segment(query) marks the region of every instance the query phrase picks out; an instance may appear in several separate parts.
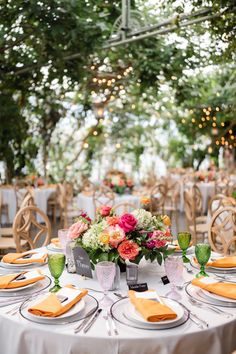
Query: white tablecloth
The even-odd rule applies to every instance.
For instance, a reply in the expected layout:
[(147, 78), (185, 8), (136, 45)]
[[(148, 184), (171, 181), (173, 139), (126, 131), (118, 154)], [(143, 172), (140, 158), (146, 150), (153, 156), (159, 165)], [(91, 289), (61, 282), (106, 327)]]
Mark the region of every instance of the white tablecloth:
[[(77, 207), (82, 210), (86, 212), (89, 216), (92, 220), (95, 216), (95, 209), (92, 196), (87, 196), (81, 193), (77, 196)], [(136, 208), (139, 208), (140, 204), (140, 198), (139, 196), (131, 195), (116, 195), (114, 202), (114, 206), (121, 203), (129, 203), (134, 204)], [(117, 210), (117, 214), (119, 215), (120, 210)], [(104, 200), (104, 205), (106, 202), (106, 200)], [(99, 199), (102, 201), (102, 198)]]
[[(8, 205), (9, 217), (9, 222), (12, 223), (16, 214), (17, 208), (16, 200), (16, 196), (15, 192), (13, 188), (1, 188), (2, 195), (3, 199), (3, 203)], [(32, 191), (34, 192), (34, 197), (35, 205), (40, 209), (46, 214), (47, 214), (47, 202), (50, 196), (54, 191), (55, 193), (55, 188), (36, 188)], [(39, 217), (37, 221), (41, 221), (41, 217)], [(3, 219), (3, 223), (7, 220)]]
[[(143, 330), (133, 328), (117, 323), (117, 327), (119, 332), (118, 336), (109, 337), (106, 332), (105, 321), (102, 314), (86, 334), (82, 333), (74, 334), (72, 329), (79, 323), (64, 325), (43, 325), (29, 322), (21, 317), (19, 313), (13, 316), (5, 314), (7, 308), (0, 308), (0, 352), (6, 354), (119, 354), (226, 354), (230, 354), (236, 347), (236, 320), (229, 320), (224, 316), (216, 314), (205, 309), (194, 307), (188, 302), (187, 297), (184, 290), (181, 290), (182, 302), (209, 323), (209, 328), (205, 330), (200, 330), (194, 323), (189, 320), (183, 325), (179, 327), (167, 330)], [(162, 268), (157, 265), (149, 265), (145, 264), (139, 271), (139, 282), (148, 282), (149, 288), (157, 289), (158, 293), (162, 295), (169, 291), (169, 285), (163, 286), (160, 281), (160, 276), (163, 275)], [(79, 276), (75, 274), (68, 274), (65, 270), (60, 280), (62, 284), (74, 284), (80, 287), (90, 287), (94, 289), (100, 289), (96, 280), (92, 279), (84, 280)], [(121, 283), (121, 291), (125, 293), (127, 289), (124, 276), (122, 276)], [(102, 294), (90, 291), (91, 294), (99, 299)], [(225, 310), (236, 314), (236, 309), (226, 309)], [(190, 279), (190, 274), (184, 273), (185, 279)], [(47, 266), (43, 270), (48, 273)]]

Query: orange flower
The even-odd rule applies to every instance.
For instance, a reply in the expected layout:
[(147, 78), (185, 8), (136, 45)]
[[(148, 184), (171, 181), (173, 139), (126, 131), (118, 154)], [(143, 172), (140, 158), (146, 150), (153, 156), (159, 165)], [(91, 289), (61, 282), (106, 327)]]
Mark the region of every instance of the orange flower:
[(170, 226), (171, 225), (171, 221), (169, 217), (170, 216), (165, 215), (161, 217), (163, 218), (162, 219), (163, 223), (167, 226)]
[(109, 226), (114, 226), (118, 224), (119, 222), (119, 217), (115, 216), (111, 216), (113, 217), (107, 217), (106, 220)]
[(126, 240), (121, 243), (118, 248), (118, 252), (121, 258), (125, 260), (127, 259), (130, 260), (134, 260), (139, 253), (139, 248), (138, 244), (130, 240)]
[(141, 204), (146, 205), (150, 204), (151, 201), (149, 197), (142, 197), (140, 200)]

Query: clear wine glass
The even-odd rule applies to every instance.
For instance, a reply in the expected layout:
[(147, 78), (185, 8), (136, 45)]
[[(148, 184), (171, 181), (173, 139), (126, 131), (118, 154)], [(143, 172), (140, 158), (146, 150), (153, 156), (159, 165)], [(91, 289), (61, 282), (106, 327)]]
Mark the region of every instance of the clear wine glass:
[(170, 292), (165, 295), (175, 300), (181, 300), (181, 296), (178, 292), (176, 288), (176, 285), (181, 284), (183, 280), (182, 276), (183, 272), (183, 263), (181, 258), (171, 256), (167, 258), (166, 259), (164, 265), (166, 273), (167, 276), (170, 282), (171, 290)]
[(111, 287), (115, 276), (116, 268), (114, 262), (104, 261), (103, 262), (99, 262), (96, 266), (96, 273), (98, 281), (102, 289), (103, 289), (104, 295), (103, 299), (100, 302), (100, 306), (104, 308), (111, 306), (113, 302), (112, 299), (110, 299), (108, 295), (108, 291)]

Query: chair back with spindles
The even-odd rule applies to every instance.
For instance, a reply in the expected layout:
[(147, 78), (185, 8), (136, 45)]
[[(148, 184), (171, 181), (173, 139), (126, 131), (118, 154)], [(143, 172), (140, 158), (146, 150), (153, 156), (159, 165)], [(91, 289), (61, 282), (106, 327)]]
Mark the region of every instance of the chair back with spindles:
[(94, 190), (93, 195), (93, 202), (95, 210), (100, 207), (106, 205), (112, 207), (114, 206), (115, 198), (115, 193), (109, 188), (105, 186), (100, 186), (99, 188)]
[[(46, 214), (41, 210), (35, 206), (31, 205), (20, 209), (16, 215), (13, 224), (13, 236), (16, 246), (16, 252), (23, 252), (24, 250), (22, 247), (21, 240), (27, 241), (28, 248), (33, 249), (44, 246), (48, 245), (50, 241), (51, 237), (51, 225), (49, 220)], [(42, 219), (42, 223), (37, 221), (38, 215)]]
[(234, 200), (234, 199), (222, 194), (217, 194), (210, 199), (208, 208), (210, 216), (212, 217), (214, 213), (220, 209), (225, 207), (226, 206), (236, 206), (236, 200)]
[(167, 188), (166, 183), (162, 182), (159, 182), (152, 188), (151, 193), (150, 199), (151, 201), (151, 213), (154, 214), (161, 212), (163, 215), (164, 213), (164, 208), (167, 196)]
[(208, 240), (210, 244), (213, 251), (220, 253), (224, 255), (230, 254), (231, 255), (236, 255), (236, 207), (228, 206), (220, 209), (215, 212), (211, 220), (209, 227), (208, 236)]
[(128, 202), (122, 202), (124, 203), (120, 203), (114, 206), (113, 209), (115, 211), (117, 215), (121, 215), (127, 213), (129, 213), (137, 208), (135, 204)]

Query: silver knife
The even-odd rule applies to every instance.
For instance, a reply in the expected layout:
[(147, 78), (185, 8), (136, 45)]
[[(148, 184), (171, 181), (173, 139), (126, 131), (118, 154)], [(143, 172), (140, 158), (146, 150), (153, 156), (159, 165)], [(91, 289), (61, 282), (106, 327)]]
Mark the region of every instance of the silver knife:
[(101, 312), (102, 310), (103, 309), (98, 309), (97, 311), (93, 316), (89, 323), (84, 327), (83, 332), (86, 333), (90, 328), (96, 320)]
[(88, 312), (87, 316), (82, 322), (80, 325), (74, 328), (74, 333), (78, 333), (89, 321), (96, 310), (95, 306), (94, 308), (93, 308)]

